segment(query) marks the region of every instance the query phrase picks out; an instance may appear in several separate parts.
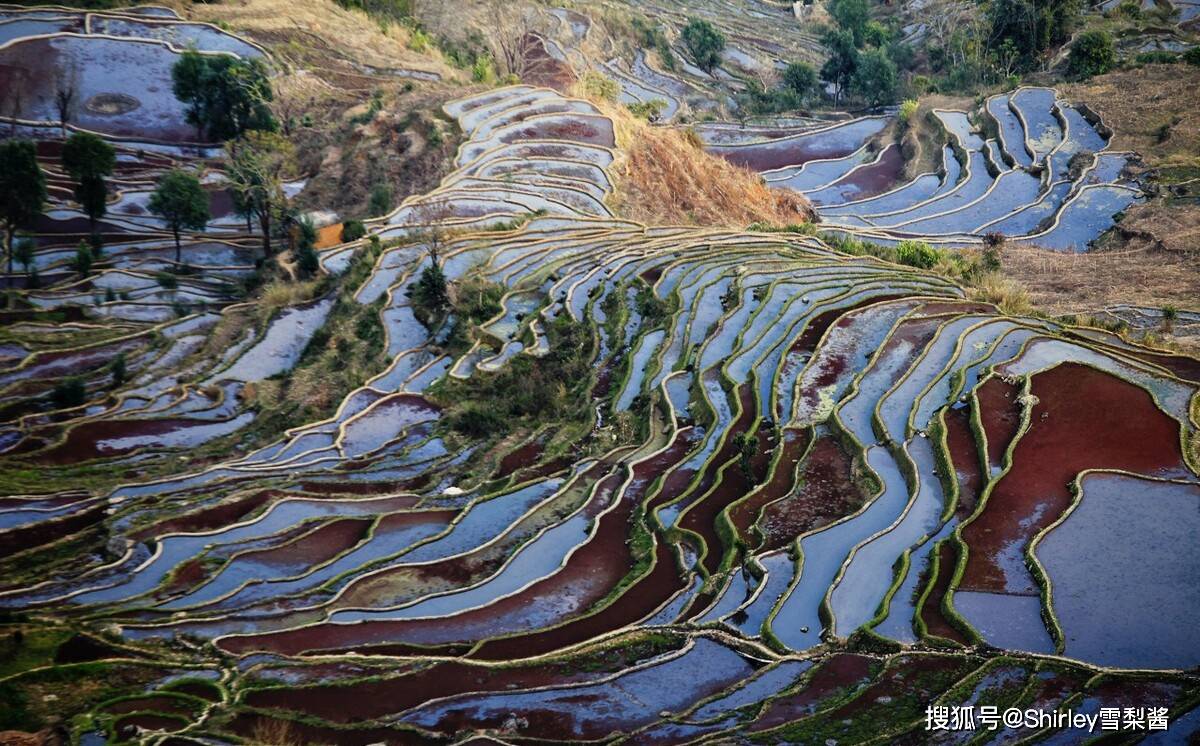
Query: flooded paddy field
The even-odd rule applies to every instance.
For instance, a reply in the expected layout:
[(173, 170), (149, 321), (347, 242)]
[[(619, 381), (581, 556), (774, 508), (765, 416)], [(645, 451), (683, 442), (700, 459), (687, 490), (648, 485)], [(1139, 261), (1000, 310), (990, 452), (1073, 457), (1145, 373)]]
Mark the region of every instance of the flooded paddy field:
[[(246, 280), (265, 262), (255, 230), (243, 230), (209, 160), (188, 149), (193, 135), (168, 88), (132, 87), (143, 79), (165, 80), (181, 44), (251, 58), (263, 50), (219, 28), (126, 9), (89, 20), (66, 11), (0, 22), (0, 72), (18, 63), (47, 74), (69, 57), (90, 62), (89, 96), (138, 97), (138, 107), (77, 122), (116, 141), (131, 170), (153, 176), (179, 165), (210, 176), (211, 226), (182, 240), (177, 282), (161, 279), (176, 264), (173, 237), (143, 213), (144, 188), (115, 195), (105, 263), (85, 279), (70, 274), (75, 241), (88, 224), (62, 194), (36, 234), (41, 287), (10, 286), (21, 302), (0, 339), (0, 613), (0, 634), (36, 640), (39, 659), (11, 674), (0, 660), (0, 691), (45, 697), (49, 681), (105, 690), (70, 713), (77, 742), (261, 743), (273, 732), (303, 743), (921, 743), (927, 704), (997, 702), (1028, 707), (1160, 707), (1182, 730), (1195, 722), (1197, 515), (1198, 362), (1058, 320), (1009, 315), (940, 273), (839, 252), (817, 236), (736, 228), (652, 227), (612, 217), (623, 134), (601, 107), (529, 84), (488, 89), (443, 107), (466, 137), (441, 185), (368, 222), (367, 237), (321, 249), (315, 291), (262, 310), (246, 303)], [(1050, 88), (1026, 88), (980, 100), (987, 127), (967, 112), (940, 110), (942, 169), (906, 181), (901, 148), (875, 139), (891, 124), (887, 114), (787, 127), (702, 128), (709, 149), (810, 197), (826, 226), (885, 244), (917, 236), (937, 245), (974, 245), (997, 226), (1055, 249), (1082, 249), (1138, 194), (1122, 182), (1097, 124)], [(671, 118), (697, 96), (694, 71), (668, 75), (643, 58), (617, 70), (626, 96), (669, 94)], [(816, 42), (803, 33), (765, 39), (741, 29), (726, 64), (745, 71)], [(323, 388), (322, 353), (371, 347), (373, 364), (345, 393)], [(421, 279), (435, 260), (455, 292), (450, 311), (422, 306)], [(595, 33), (587, 16), (562, 9), (552, 58)], [(995, 741), (1074, 739), (1072, 730), (1012, 728)], [(276, 411), (301, 388), (324, 406)], [(38, 147), (47, 168), (59, 155), (50, 135)], [(123, 138), (163, 144), (161, 154), (121, 145)], [(53, 112), (31, 95), (31, 112), (45, 125)], [(778, 16), (774, 4), (747, 3), (750, 15)]]

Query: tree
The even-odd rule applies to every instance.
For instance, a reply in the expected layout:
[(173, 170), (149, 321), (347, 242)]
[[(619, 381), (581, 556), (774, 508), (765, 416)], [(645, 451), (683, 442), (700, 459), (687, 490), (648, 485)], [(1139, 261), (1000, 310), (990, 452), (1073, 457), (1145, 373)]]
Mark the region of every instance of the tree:
[(18, 228), (30, 227), (42, 214), (47, 195), (45, 176), (37, 162), (35, 144), (27, 140), (9, 140), (0, 143), (0, 220), (5, 232), (5, 245), (7, 256), (7, 272), (11, 275), (13, 270), (14, 250), (14, 237)]
[(14, 247), (14, 257), (17, 262), (21, 264), (29, 280), (28, 284), (33, 287), (35, 274), (36, 243), (32, 238), (26, 237), (20, 237), (15, 240)]
[(264, 64), (259, 59), (243, 60), (226, 54), (204, 55), (194, 50), (184, 52), (172, 69), (172, 89), (176, 97), (187, 105), (187, 120), (212, 141), (224, 141), (234, 139), (249, 130), (274, 131), (278, 126), (268, 106), (273, 99), (273, 93)]
[(54, 387), (50, 395), (51, 402), (58, 409), (65, 409), (80, 406), (87, 400), (87, 392), (85, 383), (82, 377), (73, 376), (64, 379)]
[(827, 31), (822, 41), (829, 50), (829, 57), (822, 67), (820, 73), (821, 79), (833, 85), (835, 92), (835, 103), (840, 101), (841, 94), (849, 85), (858, 66), (859, 54), (851, 33), (843, 29)]
[(258, 219), (264, 255), (269, 256), (272, 252), (271, 238), (274, 221), (277, 216), (282, 217), (287, 201), (282, 186), (282, 174), (293, 167), (294, 149), (289, 141), (275, 133), (263, 132), (248, 132), (234, 144), (232, 158), (227, 169), (231, 187), (239, 196), (240, 204), (248, 208)]
[(74, 196), (89, 219), (91, 231), (95, 234), (95, 223), (106, 214), (107, 196), (106, 177), (110, 175), (115, 167), (115, 152), (112, 146), (96, 135), (89, 133), (75, 133), (67, 140), (63, 147), (61, 158), (64, 169), (76, 182)]
[(987, 50), (999, 50), (1006, 39), (1010, 40), (1017, 51), (1022, 69), (1031, 69), (1046, 50), (1067, 40), (1080, 19), (1082, 11), (1082, 0), (992, 0), (987, 12), (988, 28), (986, 44)]
[(682, 30), (681, 36), (695, 65), (711, 74), (721, 61), (721, 53), (726, 45), (726, 37), (710, 23), (704, 20), (692, 18)]
[(431, 261), (422, 272), (412, 292), (412, 299), (421, 308), (432, 314), (437, 314), (448, 308), (450, 303), (445, 276), (442, 269), (438, 263)]
[(59, 68), (56, 76), (54, 100), (55, 106), (58, 113), (62, 135), (65, 139), (69, 122), (73, 117), (80, 87), (79, 82), (79, 67), (73, 64)]
[(368, 209), (369, 214), (374, 217), (385, 215), (392, 211), (393, 207), (393, 194), (390, 186), (385, 183), (381, 182), (374, 185), (370, 193)]
[(810, 95), (817, 87), (817, 76), (815, 70), (808, 64), (801, 62), (793, 62), (787, 66), (782, 76), (783, 85), (792, 91), (802, 100)]
[(150, 199), (148, 207), (151, 212), (163, 218), (173, 233), (176, 248), (175, 259), (177, 264), (181, 264), (181, 248), (180, 233), (184, 230), (203, 231), (210, 217), (208, 196), (197, 177), (186, 171), (176, 169), (169, 172), (162, 178)]
[(858, 64), (852, 79), (851, 87), (873, 107), (895, 100), (897, 73), (895, 65), (881, 49), (869, 49), (859, 56)]
[(494, 60), (498, 66), (501, 76), (510, 76), (521, 79), (538, 72), (538, 68), (554, 65), (553, 60), (540, 52), (541, 41), (537, 34), (537, 16), (534, 10), (506, 0), (490, 0), (486, 17), (487, 21), (483, 32), (492, 55), (476, 58), (475, 80), (486, 80), (489, 72), (488, 65)]
[(293, 252), (296, 265), (303, 277), (311, 277), (320, 269), (319, 258), (315, 250), (315, 244), (318, 237), (318, 231), (311, 218), (307, 216), (302, 216), (294, 221), (296, 237), (296, 244)]
[(1068, 70), (1073, 77), (1087, 78), (1107, 72), (1116, 64), (1116, 49), (1111, 35), (1105, 30), (1089, 30), (1080, 34), (1072, 45), (1068, 59)]
[(828, 5), (828, 11), (841, 29), (851, 33), (856, 47), (863, 44), (869, 18), (869, 7), (866, 0), (832, 0)]
[(87, 277), (91, 272), (94, 259), (91, 248), (86, 241), (81, 241), (76, 250), (72, 265), (76, 272), (83, 277)]

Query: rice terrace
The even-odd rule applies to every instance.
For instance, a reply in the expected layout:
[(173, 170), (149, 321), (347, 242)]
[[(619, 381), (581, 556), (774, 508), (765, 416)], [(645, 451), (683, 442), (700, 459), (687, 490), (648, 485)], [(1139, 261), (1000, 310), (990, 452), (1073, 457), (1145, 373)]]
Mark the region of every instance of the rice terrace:
[(1200, 4), (1192, 0), (545, 0), (166, 0), (79, 0), (65, 5), (0, 3), (0, 744), (968, 744), (1200, 744)]

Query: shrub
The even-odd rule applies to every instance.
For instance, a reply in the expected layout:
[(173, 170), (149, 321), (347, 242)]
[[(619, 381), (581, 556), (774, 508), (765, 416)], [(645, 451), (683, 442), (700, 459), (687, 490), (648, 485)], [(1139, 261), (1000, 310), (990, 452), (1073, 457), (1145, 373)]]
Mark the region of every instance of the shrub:
[(496, 75), (494, 65), (491, 59), (485, 56), (478, 57), (472, 66), (472, 80), (476, 82), (485, 83), (491, 83), (495, 81)]
[(320, 267), (319, 258), (316, 252), (312, 246), (301, 244), (297, 249), (295, 256), (295, 260), (300, 273), (305, 278), (311, 277), (318, 272)]
[(166, 272), (155, 272), (155, 278), (159, 285), (164, 288), (170, 290), (177, 288), (178, 284), (178, 279), (174, 274)]
[(627, 104), (627, 109), (636, 117), (650, 121), (657, 121), (668, 103), (664, 100), (656, 98), (648, 101)]
[(1080, 34), (1072, 46), (1068, 60), (1068, 71), (1073, 77), (1086, 78), (1105, 73), (1112, 69), (1116, 62), (1116, 51), (1112, 37), (1108, 32), (1101, 30), (1089, 30)]
[(123, 384), (127, 377), (127, 368), (126, 357), (124, 353), (119, 353), (109, 366), (109, 370), (114, 386), (119, 386)]
[(381, 216), (387, 214), (392, 210), (393, 194), (391, 187), (385, 183), (378, 183), (371, 189), (369, 200), (368, 211), (371, 216)]
[(64, 409), (82, 405), (87, 400), (87, 393), (84, 381), (81, 377), (74, 376), (65, 379), (57, 384), (52, 391), (50, 397), (56, 409)]
[(932, 269), (941, 258), (941, 253), (924, 242), (912, 240), (903, 240), (896, 247), (896, 257), (898, 262), (905, 265), (923, 269)]
[(615, 102), (619, 96), (620, 88), (616, 81), (604, 75), (594, 71), (588, 71), (581, 80), (583, 91), (590, 97), (604, 101)]
[(92, 248), (85, 243), (81, 243), (77, 248), (73, 260), (73, 268), (82, 276), (86, 276), (90, 274), (93, 262)]
[(812, 93), (817, 87), (817, 74), (813, 67), (803, 62), (793, 62), (787, 66), (782, 76), (782, 81), (784, 85), (802, 99)]
[(919, 107), (919, 102), (915, 99), (906, 99), (901, 104), (899, 108), (898, 115), (899, 121), (905, 125), (910, 125), (913, 117), (914, 117)]
[(418, 28), (412, 29), (408, 44), (409, 49), (419, 53), (427, 51), (433, 44), (433, 39), (429, 34)]
[(1176, 62), (1180, 56), (1172, 52), (1160, 50), (1139, 53), (1134, 59), (1135, 63), (1139, 65), (1154, 64), (1170, 64)]
[(707, 72), (711, 72), (721, 63), (721, 53), (724, 49), (726, 44), (726, 37), (710, 23), (704, 20), (694, 18), (689, 20), (681, 34), (684, 43), (687, 47), (694, 64)]
[(483, 438), (495, 433), (503, 432), (507, 427), (505, 419), (495, 412), (475, 406), (468, 406), (461, 411), (453, 414), (449, 417), (449, 426), (455, 431), (474, 438)]
[(851, 81), (852, 88), (872, 105), (877, 106), (894, 100), (896, 91), (897, 71), (895, 64), (889, 59), (885, 53), (877, 49), (870, 49), (861, 54)]
[(450, 304), (445, 276), (440, 266), (436, 263), (430, 263), (422, 272), (412, 291), (412, 300), (420, 308), (431, 314), (437, 314), (448, 308)]
[(1181, 59), (1185, 62), (1192, 65), (1200, 66), (1200, 46), (1195, 46), (1188, 49), (1182, 54)]
[(360, 239), (366, 234), (366, 230), (362, 221), (358, 220), (348, 220), (343, 223), (341, 235), (341, 242), (348, 242)]
[(1140, 18), (1141, 14), (1141, 8), (1139, 3), (1134, 0), (1124, 0), (1111, 12), (1114, 14), (1124, 16), (1128, 18), (1135, 19)]

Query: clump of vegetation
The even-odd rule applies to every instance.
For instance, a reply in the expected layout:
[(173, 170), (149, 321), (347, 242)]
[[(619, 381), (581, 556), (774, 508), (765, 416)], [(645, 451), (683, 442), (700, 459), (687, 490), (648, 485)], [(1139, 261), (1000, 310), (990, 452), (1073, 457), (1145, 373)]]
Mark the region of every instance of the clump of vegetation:
[(649, 121), (657, 121), (668, 104), (665, 100), (656, 98), (648, 101), (627, 104), (627, 107), (632, 114), (637, 117)]
[(417, 281), (410, 291), (410, 297), (413, 302), (426, 318), (433, 318), (441, 315), (449, 308), (450, 304), (446, 278), (440, 264), (432, 260), (423, 270)]
[(358, 220), (348, 220), (343, 223), (340, 239), (343, 243), (348, 242), (355, 241), (366, 235), (366, 229), (362, 221)]
[(296, 222), (296, 236), (293, 257), (301, 277), (309, 278), (315, 275), (320, 267), (319, 258), (315, 250), (315, 245), (317, 238), (317, 230), (311, 219), (306, 216)]
[(615, 103), (620, 93), (620, 86), (616, 81), (600, 73), (593, 71), (587, 71), (580, 80), (580, 84), (585, 95), (591, 98)]
[(204, 55), (194, 50), (187, 50), (172, 68), (172, 89), (176, 97), (187, 105), (187, 120), (212, 141), (224, 141), (234, 139), (248, 130), (276, 130), (277, 123), (269, 107), (273, 93), (265, 65), (259, 59), (245, 60), (228, 55)]
[(1083, 32), (1076, 39), (1072, 46), (1068, 59), (1068, 71), (1074, 77), (1083, 79), (1102, 74), (1112, 69), (1116, 62), (1116, 49), (1111, 35), (1106, 31), (1097, 29)]
[(372, 217), (376, 217), (385, 215), (391, 212), (393, 204), (393, 193), (390, 185), (381, 182), (374, 185), (371, 190), (369, 199), (368, 212)]
[(709, 22), (701, 19), (691, 18), (681, 32), (681, 37), (688, 51), (693, 63), (698, 67), (711, 74), (722, 61), (721, 54), (726, 45), (726, 37)]
[(72, 262), (72, 267), (80, 276), (85, 277), (90, 275), (93, 263), (93, 254), (91, 246), (82, 241), (76, 249)]
[(661, 27), (654, 25), (640, 17), (634, 16), (631, 20), (632, 27), (638, 36), (638, 40), (643, 48), (655, 50), (662, 64), (668, 70), (673, 72), (676, 68), (676, 62), (669, 42)]
[(63, 145), (61, 158), (64, 169), (76, 183), (74, 189), (74, 196), (89, 220), (91, 232), (96, 234), (96, 222), (105, 215), (107, 206), (107, 194), (106, 179), (115, 168), (115, 151), (112, 146), (96, 135), (84, 132), (72, 134)]
[(447, 411), (447, 423), (454, 431), (478, 438), (507, 432), (523, 424), (543, 424), (549, 422), (584, 422), (591, 416), (589, 393), (594, 351), (593, 333), (588, 325), (574, 321), (566, 314), (561, 314), (545, 326), (551, 348), (545, 356), (538, 358), (527, 355), (516, 355), (499, 371), (492, 373), (477, 372), (467, 381), (448, 379), (437, 386), (433, 396)]
[(7, 260), (7, 273), (12, 274), (14, 258), (14, 242), (16, 231), (21, 228), (32, 227), (34, 222), (41, 216), (47, 197), (45, 176), (36, 161), (36, 148), (33, 142), (28, 140), (8, 140), (0, 143), (0, 224), (4, 228)]
[(65, 409), (79, 406), (87, 401), (87, 390), (83, 377), (73, 376), (64, 379), (55, 385), (50, 395), (51, 402), (56, 409)]
[(166, 222), (174, 237), (176, 264), (181, 263), (181, 231), (186, 230), (203, 231), (210, 217), (209, 198), (195, 174), (179, 169), (174, 169), (166, 174), (160, 181), (148, 204), (148, 209), (154, 214), (159, 216)]

